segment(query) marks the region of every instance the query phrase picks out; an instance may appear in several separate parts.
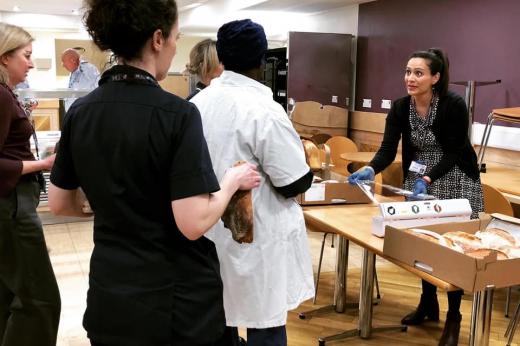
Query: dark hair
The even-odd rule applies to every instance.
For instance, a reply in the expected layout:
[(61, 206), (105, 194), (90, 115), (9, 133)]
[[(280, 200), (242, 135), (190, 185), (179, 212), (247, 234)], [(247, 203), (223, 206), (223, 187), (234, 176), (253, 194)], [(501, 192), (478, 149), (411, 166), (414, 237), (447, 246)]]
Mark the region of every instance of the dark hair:
[(437, 92), (439, 96), (444, 96), (448, 92), (449, 78), (449, 61), (446, 55), (442, 49), (438, 48), (431, 48), (426, 51), (416, 51), (410, 55), (409, 59), (414, 58), (422, 58), (428, 61), (428, 66), (432, 75), (439, 73), (440, 77), (438, 81), (434, 86), (435, 91)]
[(169, 37), (172, 28), (178, 18), (177, 6), (175, 0), (85, 0), (86, 11), (83, 19), (86, 27), (94, 42), (102, 51), (111, 50), (116, 57), (131, 60), (140, 57), (144, 45), (157, 29), (161, 30), (165, 38)]

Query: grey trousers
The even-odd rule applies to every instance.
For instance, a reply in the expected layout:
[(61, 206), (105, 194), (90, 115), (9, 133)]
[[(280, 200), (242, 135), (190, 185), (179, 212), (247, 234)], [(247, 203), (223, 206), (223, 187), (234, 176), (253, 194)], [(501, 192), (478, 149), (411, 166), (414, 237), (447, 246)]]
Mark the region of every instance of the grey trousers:
[(19, 183), (16, 188), (8, 197), (0, 198), (0, 346), (55, 346), (57, 335), (60, 313), (60, 297), (58, 288), (47, 250), (41, 222), (36, 212), (36, 208), (39, 202), (39, 187), (36, 180), (27, 180)]

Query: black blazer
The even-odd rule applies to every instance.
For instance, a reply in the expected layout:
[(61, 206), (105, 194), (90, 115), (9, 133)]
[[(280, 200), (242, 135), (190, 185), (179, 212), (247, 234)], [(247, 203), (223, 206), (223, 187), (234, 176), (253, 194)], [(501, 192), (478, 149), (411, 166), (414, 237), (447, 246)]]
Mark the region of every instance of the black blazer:
[[(440, 97), (436, 117), (432, 125), (433, 132), (444, 153), (442, 158), (438, 164), (429, 168), (425, 174), (433, 181), (440, 178), (447, 173), (456, 165), (465, 173), (474, 180), (479, 177), (477, 158), (468, 136), (468, 112), (464, 100), (458, 95), (449, 91), (444, 97)], [(374, 168), (376, 174), (386, 168), (395, 159), (399, 142), (402, 137), (402, 166), (404, 180), (406, 178), (410, 164), (414, 158), (416, 149), (411, 142), (411, 128), (409, 118), (409, 107), (411, 96), (406, 96), (395, 101), (387, 116), (383, 140), (380, 148), (369, 165)]]

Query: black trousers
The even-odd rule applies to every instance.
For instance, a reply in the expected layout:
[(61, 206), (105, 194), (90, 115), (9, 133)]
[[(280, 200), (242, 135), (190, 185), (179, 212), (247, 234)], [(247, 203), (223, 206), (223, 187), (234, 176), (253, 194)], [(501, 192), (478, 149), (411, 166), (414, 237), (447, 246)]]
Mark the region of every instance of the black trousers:
[(58, 287), (48, 254), (41, 224), (36, 210), (39, 200), (39, 187), (36, 180), (21, 181), (7, 198), (0, 198), (0, 346), (36, 345), (41, 346), (55, 346), (56, 342), (60, 313), (60, 299)]
[[(193, 346), (239, 346), (238, 339), (239, 341), (238, 330), (239, 329), (230, 327), (226, 327), (225, 332), (221, 339), (213, 343), (207, 344), (198, 344)], [(112, 345), (96, 342), (91, 340), (91, 346), (110, 346)], [(176, 346), (175, 340), (171, 344), (171, 346)]]
[[(287, 346), (287, 340), (286, 325), (282, 326), (267, 328), (258, 329), (252, 328), (247, 328), (247, 346)], [(239, 345), (236, 343), (238, 340), (238, 329), (234, 327), (228, 327), (233, 335), (233, 339), (232, 339), (234, 343), (230, 344), (232, 346)]]
[[(457, 290), (455, 291), (451, 291), (447, 292), (448, 300), (448, 313), (457, 314), (457, 316), (460, 312), (460, 308), (462, 297), (465, 291), (461, 290)], [(436, 286), (422, 279), (422, 284), (423, 294), (427, 297), (432, 297), (436, 295), (437, 290)]]

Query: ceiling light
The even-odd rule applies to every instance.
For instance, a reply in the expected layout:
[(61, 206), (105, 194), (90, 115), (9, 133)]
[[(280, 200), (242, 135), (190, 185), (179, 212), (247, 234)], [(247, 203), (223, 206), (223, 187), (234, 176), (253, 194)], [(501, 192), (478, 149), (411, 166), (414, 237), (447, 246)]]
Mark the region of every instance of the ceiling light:
[(73, 15), (79, 15), (79, 13), (78, 9), (73, 9), (72, 12)]
[(14, 7), (13, 5), (13, 11), (15, 12), (19, 12), (20, 10), (20, 8), (19, 7), (15, 5)]

